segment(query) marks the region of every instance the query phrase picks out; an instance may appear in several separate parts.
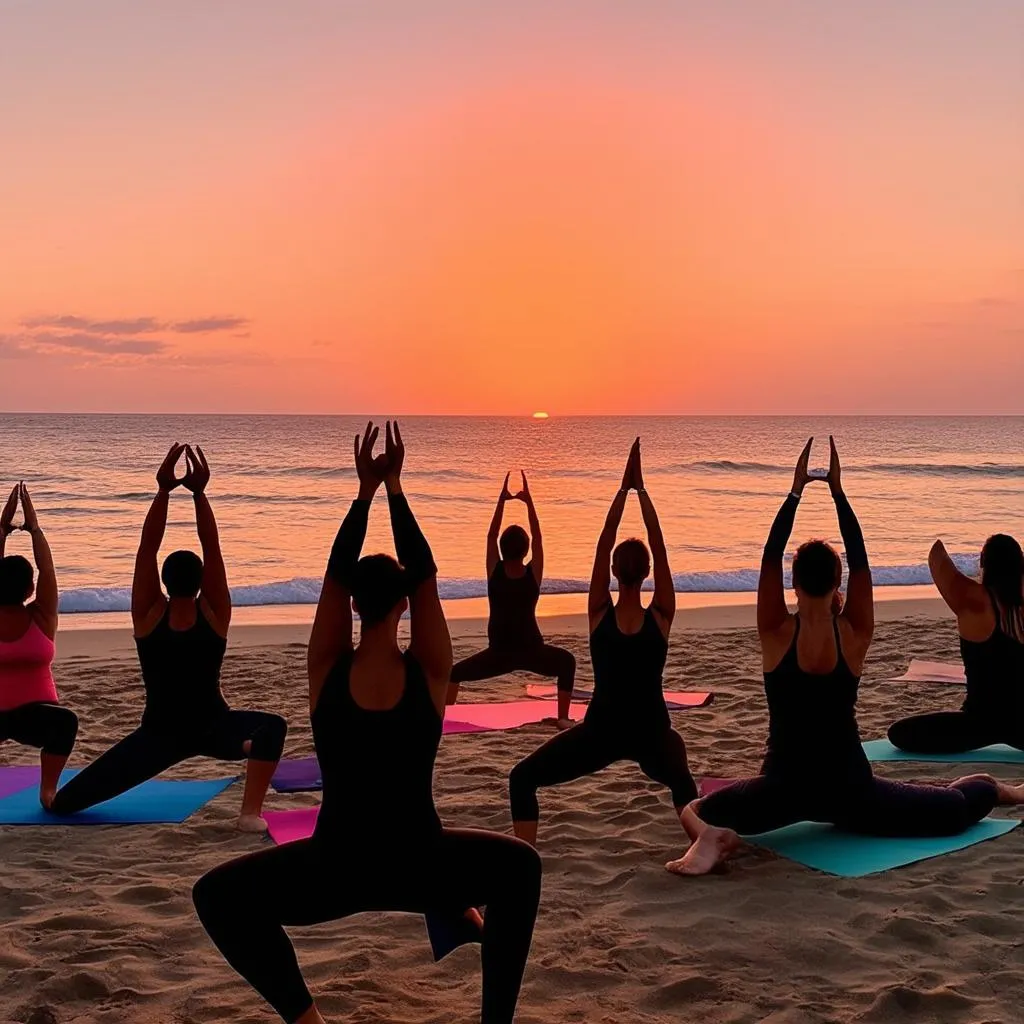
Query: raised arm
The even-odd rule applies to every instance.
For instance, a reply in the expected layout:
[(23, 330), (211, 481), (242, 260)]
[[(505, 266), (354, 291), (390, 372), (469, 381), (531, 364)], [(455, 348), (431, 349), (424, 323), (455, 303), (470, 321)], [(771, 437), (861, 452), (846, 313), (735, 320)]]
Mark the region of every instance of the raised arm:
[(355, 461), (359, 482), (358, 493), (339, 529), (332, 547), (317, 607), (307, 650), (307, 668), (309, 687), (310, 711), (314, 710), (327, 675), (343, 653), (352, 649), (352, 626), (351, 587), (352, 575), (359, 560), (367, 529), (369, 508), (381, 481), (373, 466), (373, 449), (379, 430), (369, 422), (361, 442), (359, 435), (355, 435)]
[(20, 497), (25, 520), (24, 529), (31, 534), (33, 554), (37, 572), (35, 598), (31, 606), (33, 617), (43, 632), (52, 639), (56, 635), (59, 597), (55, 569), (50, 548), (43, 532), (39, 525), (37, 515), (27, 489), (23, 483), (20, 486)]
[(157, 560), (160, 547), (165, 532), (170, 492), (183, 481), (175, 477), (175, 467), (184, 449), (184, 445), (174, 443), (157, 472), (158, 491), (144, 521), (141, 539), (136, 558), (132, 588), (131, 609), (134, 629), (137, 633), (144, 632), (149, 625), (149, 620), (164, 603)]
[(639, 438), (637, 438), (630, 450), (623, 476), (621, 487), (613, 499), (597, 544), (588, 597), (588, 612), (590, 632), (595, 630), (611, 601), (610, 586), (611, 582), (610, 563), (629, 490), (633, 485), (633, 470), (634, 460), (639, 450)]
[(209, 466), (201, 447), (186, 446), (187, 472), (182, 484), (193, 494), (197, 529), (203, 557), (203, 572), (201, 584), (201, 597), (205, 605), (204, 612), (212, 619), (211, 624), (220, 635), (226, 636), (230, 625), (232, 606), (216, 520), (210, 503), (205, 493), (210, 477)]
[(502, 523), (505, 504), (512, 497), (508, 488), (510, 474), (507, 472), (488, 531), (486, 546), (486, 572), (488, 581), (493, 573), (500, 559), (498, 542)]
[(13, 523), (14, 516), (16, 512), (21, 491), (21, 484), (15, 484), (0, 514), (0, 558), (4, 557), (7, 536), (16, 529)]
[(775, 517), (763, 551), (757, 594), (757, 627), (760, 634), (771, 634), (781, 629), (788, 619), (789, 613), (785, 598), (783, 566), (784, 553), (793, 529), (796, 513), (804, 488), (808, 481), (808, 461), (813, 441), (811, 437), (802, 451), (795, 470), (793, 486)]
[(957, 615), (983, 612), (989, 607), (984, 588), (979, 582), (967, 576), (957, 568), (941, 540), (936, 540), (929, 553), (928, 564), (934, 582), (947, 606)]
[(518, 496), (526, 506), (531, 537), (531, 558), (530, 565), (532, 573), (539, 588), (543, 581), (544, 557), (543, 539), (540, 525), (535, 506), (525, 472), (521, 470), (522, 482), (522, 488)]
[(437, 569), (429, 544), (417, 523), (402, 489), (400, 477), (405, 451), (399, 427), (397, 422), (386, 424), (386, 450), (387, 472), (385, 478), (391, 523), (397, 556), (407, 575), (410, 606), (410, 650), (425, 673), (434, 703), (439, 715), (443, 717), (453, 658), (450, 633), (440, 600), (437, 583)]
[(839, 526), (845, 549), (848, 571), (847, 590), (842, 615), (850, 624), (859, 638), (866, 642), (871, 639), (874, 627), (873, 584), (862, 529), (842, 488), (840, 463), (833, 439), (830, 435), (830, 465), (828, 482), (836, 508)]
[(671, 570), (668, 559), (667, 549), (654, 504), (647, 491), (641, 486), (638, 495), (651, 553), (654, 584), (655, 588), (654, 599), (651, 607), (663, 632), (667, 638), (676, 610), (676, 598)]

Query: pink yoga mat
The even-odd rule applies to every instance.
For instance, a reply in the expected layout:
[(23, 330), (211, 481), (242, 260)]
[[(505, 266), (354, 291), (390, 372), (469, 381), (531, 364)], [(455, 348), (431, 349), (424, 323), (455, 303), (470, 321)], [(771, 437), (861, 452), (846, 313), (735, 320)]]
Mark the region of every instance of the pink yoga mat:
[(735, 783), (744, 780), (736, 778), (703, 777), (698, 780), (698, 788), (700, 796), (708, 796), (715, 792)]
[(316, 806), (285, 811), (265, 811), (263, 816), (267, 822), (269, 835), (277, 845), (281, 845), (290, 842), (310, 837), (313, 833), (319, 810), (319, 805)]
[[(664, 691), (664, 697), (666, 702), (672, 709), (698, 707), (702, 707), (712, 702), (713, 694), (709, 692)], [(527, 684), (526, 690), (529, 697), (549, 700), (557, 697), (557, 686), (543, 684)], [(574, 700), (587, 701), (592, 697), (592, 691), (587, 690), (575, 690), (573, 694)]]
[[(448, 709), (448, 713), (460, 721), (481, 729), (498, 730), (510, 729), (554, 718), (553, 709), (549, 703), (533, 700), (524, 701), (468, 704), (458, 704)], [(576, 703), (570, 706), (570, 718), (574, 721), (581, 720), (586, 710), (585, 705)]]
[(928, 661), (917, 659), (912, 659), (906, 672), (901, 676), (890, 681), (934, 683), (952, 685), (966, 685), (965, 673), (962, 665)]

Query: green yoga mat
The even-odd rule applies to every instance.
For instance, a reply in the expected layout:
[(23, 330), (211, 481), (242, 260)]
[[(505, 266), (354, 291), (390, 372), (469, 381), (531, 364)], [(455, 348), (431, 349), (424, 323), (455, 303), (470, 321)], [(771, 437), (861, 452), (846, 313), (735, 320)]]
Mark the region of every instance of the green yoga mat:
[(909, 753), (896, 748), (886, 739), (877, 739), (862, 743), (864, 750), (871, 762), (913, 761), (922, 762), (972, 763), (1011, 763), (1024, 764), (1024, 751), (1005, 745), (999, 744), (960, 753), (936, 754)]
[(953, 836), (928, 838), (881, 838), (845, 833), (828, 824), (803, 822), (760, 835), (744, 837), (750, 842), (803, 865), (841, 877), (861, 877), (953, 852), (1007, 833), (1017, 827), (1019, 820), (986, 818), (961, 834)]

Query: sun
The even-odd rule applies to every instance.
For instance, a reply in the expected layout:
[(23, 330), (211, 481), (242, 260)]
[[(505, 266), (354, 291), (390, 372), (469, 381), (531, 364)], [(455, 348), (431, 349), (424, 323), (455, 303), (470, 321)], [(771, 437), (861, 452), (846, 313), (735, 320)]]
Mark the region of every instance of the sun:
[(543, 420), (549, 418), (549, 414), (544, 411), (537, 411), (532, 414), (532, 418), (538, 420)]

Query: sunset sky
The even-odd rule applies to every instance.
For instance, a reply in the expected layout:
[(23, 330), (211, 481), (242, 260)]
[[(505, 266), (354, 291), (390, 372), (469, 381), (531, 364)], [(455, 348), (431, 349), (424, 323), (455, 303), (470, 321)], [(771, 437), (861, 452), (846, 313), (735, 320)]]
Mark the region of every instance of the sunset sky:
[(498, 4), (384, 0), (345, 2), (22, 0), (0, 9), (0, 409), (8, 410), (485, 413), (1024, 412), (1024, 4), (962, 0), (729, 0), (640, 0)]

